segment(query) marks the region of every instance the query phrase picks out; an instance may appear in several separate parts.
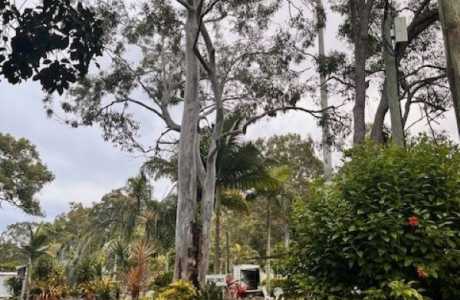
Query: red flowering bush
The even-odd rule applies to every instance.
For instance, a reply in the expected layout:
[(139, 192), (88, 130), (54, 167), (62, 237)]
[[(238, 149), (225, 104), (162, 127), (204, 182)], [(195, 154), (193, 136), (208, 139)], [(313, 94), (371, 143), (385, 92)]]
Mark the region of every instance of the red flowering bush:
[(317, 299), (371, 299), (367, 291), (380, 295), (378, 299), (393, 299), (390, 282), (408, 282), (424, 296), (434, 300), (460, 299), (460, 208), (460, 152), (456, 147), (446, 143), (438, 145), (423, 140), (404, 149), (395, 146), (381, 147), (370, 143), (351, 150), (343, 167), (331, 183), (317, 183), (306, 200), (297, 202), (294, 214), (292, 254), (281, 264), (280, 269), (297, 290), (313, 293)]
[(409, 217), (408, 221), (408, 225), (412, 227), (417, 227), (419, 225), (419, 221), (417, 217), (415, 216), (411, 216), (413, 217)]

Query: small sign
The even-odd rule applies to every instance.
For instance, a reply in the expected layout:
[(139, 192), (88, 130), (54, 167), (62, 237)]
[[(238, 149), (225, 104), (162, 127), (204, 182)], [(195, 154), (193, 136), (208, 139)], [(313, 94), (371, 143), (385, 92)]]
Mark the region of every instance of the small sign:
[(225, 277), (227, 277), (223, 274), (212, 274), (210, 275), (206, 275), (206, 277), (205, 279), (207, 284), (213, 284), (218, 287), (226, 287), (227, 283), (226, 285)]
[(394, 21), (394, 25), (395, 41), (397, 43), (401, 43), (408, 42), (407, 20), (406, 17), (396, 17)]

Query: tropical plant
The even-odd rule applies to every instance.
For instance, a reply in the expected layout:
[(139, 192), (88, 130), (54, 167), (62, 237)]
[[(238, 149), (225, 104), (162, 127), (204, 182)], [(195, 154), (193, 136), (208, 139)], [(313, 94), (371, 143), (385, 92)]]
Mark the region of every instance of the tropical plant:
[[(248, 142), (241, 142), (238, 136), (234, 136), (225, 140), (219, 149), (217, 161), (217, 169), (215, 201), (215, 243), (214, 247), (215, 253), (214, 270), (218, 273), (222, 273), (222, 264), (221, 260), (222, 254), (222, 232), (221, 227), (222, 213), (222, 209), (244, 211), (248, 211), (248, 203), (246, 197), (247, 191), (263, 186), (272, 186), (276, 184), (276, 180), (271, 177), (266, 168), (265, 161), (260, 150), (254, 143)], [(232, 123), (230, 120), (225, 123)]]
[(145, 241), (139, 241), (133, 245), (130, 254), (131, 266), (127, 272), (125, 280), (126, 282), (127, 288), (133, 300), (134, 299), (138, 299), (139, 297), (145, 290), (149, 285), (149, 263), (154, 252), (153, 248)]
[(88, 299), (94, 298), (98, 300), (107, 300), (116, 299), (119, 292), (119, 288), (117, 283), (108, 277), (101, 277), (94, 280), (81, 285), (80, 288), (80, 294), (84, 296), (87, 300)]
[(6, 280), (6, 286), (7, 288), (10, 292), (14, 300), (18, 300), (20, 296), (22, 287), (22, 279), (16, 276), (15, 277), (11, 277)]
[(222, 288), (217, 286), (214, 284), (208, 284), (200, 291), (199, 300), (223, 300), (223, 292)]
[(22, 253), (27, 259), (21, 295), (21, 299), (28, 299), (30, 290), (31, 278), (32, 274), (31, 274), (34, 263), (38, 258), (45, 254), (48, 248), (48, 242), (49, 238), (46, 226), (44, 224), (26, 223), (19, 223), (8, 226), (6, 233), (4, 234), (4, 238), (8, 241), (12, 242), (17, 245)]
[(198, 293), (194, 287), (192, 283), (183, 280), (179, 280), (172, 283), (154, 299), (156, 300), (175, 300), (179, 299), (184, 300), (194, 300), (198, 297)]
[(43, 255), (38, 258), (33, 267), (31, 279), (32, 279), (31, 294), (40, 298), (38, 299), (60, 299), (66, 296), (69, 290), (68, 284), (64, 274), (64, 268), (52, 257), (48, 255)]

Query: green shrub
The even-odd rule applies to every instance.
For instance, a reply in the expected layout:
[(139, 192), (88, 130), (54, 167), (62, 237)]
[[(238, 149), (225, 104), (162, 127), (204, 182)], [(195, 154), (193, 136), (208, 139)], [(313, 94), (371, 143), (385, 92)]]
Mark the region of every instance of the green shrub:
[[(368, 144), (356, 148), (348, 153), (349, 159), (331, 183), (316, 183), (306, 201), (299, 201), (295, 206), (293, 218), (294, 240), (291, 256), (281, 264), (280, 270), (297, 290), (312, 292), (318, 299), (396, 299), (403, 299), (395, 294), (393, 282), (411, 282), (410, 288), (433, 300), (460, 299), (460, 191), (460, 153), (457, 148), (447, 143), (436, 145), (424, 139), (406, 150), (395, 146), (384, 147)], [(372, 293), (374, 298), (369, 298)]]
[(183, 280), (179, 280), (172, 283), (164, 290), (157, 296), (156, 300), (179, 300), (177, 299), (186, 300), (196, 300), (198, 294), (196, 290), (191, 283)]
[(161, 273), (155, 277), (150, 287), (151, 289), (156, 291), (159, 290), (163, 289), (169, 285), (172, 282), (173, 278), (173, 272), (163, 272)]
[(102, 263), (100, 262), (98, 257), (94, 256), (95, 257), (89, 256), (91, 257), (84, 257), (75, 267), (74, 271), (72, 272), (70, 280), (73, 284), (78, 285), (88, 283), (93, 281), (102, 276)]
[(94, 294), (97, 300), (107, 300), (116, 299), (116, 294), (118, 293), (119, 289), (117, 283), (113, 281), (110, 277), (103, 277), (95, 280), (91, 283), (90, 284), (93, 290), (93, 294)]
[(199, 300), (223, 300), (223, 295), (222, 288), (220, 287), (218, 287), (214, 284), (208, 284), (210, 285), (206, 285), (200, 292)]

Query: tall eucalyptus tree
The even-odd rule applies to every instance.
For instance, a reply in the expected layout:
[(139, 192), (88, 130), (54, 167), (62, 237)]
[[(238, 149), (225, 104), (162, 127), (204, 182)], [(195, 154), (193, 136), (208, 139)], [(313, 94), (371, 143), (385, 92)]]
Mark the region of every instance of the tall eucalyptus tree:
[(447, 63), (447, 71), (449, 79), (453, 100), (457, 122), (457, 127), (460, 135), (460, 47), (458, 41), (460, 37), (460, 2), (453, 0), (438, 0), (441, 19), (445, 44)]
[[(328, 83), (325, 75), (320, 71), (320, 100), (321, 108), (324, 109), (322, 123), (322, 147), (324, 166), (324, 171), (326, 178), (330, 178), (332, 174), (332, 164), (331, 141), (331, 137), (329, 115), (327, 108), (329, 106)], [(318, 34), (318, 45), (319, 63), (323, 64), (326, 57), (325, 35), (327, 18), (324, 6), (322, 0), (316, 0), (316, 18)]]
[[(302, 108), (295, 106), (302, 93), (302, 87), (296, 84), (296, 73), (288, 70), (293, 57), (285, 46), (290, 36), (272, 29), (271, 19), (279, 9), (280, 0), (267, 1), (237, 2), (191, 0), (178, 2), (180, 6), (164, 1), (147, 2), (139, 5), (134, 12), (124, 6), (123, 2), (116, 1), (110, 6), (101, 5), (101, 10), (107, 18), (108, 54), (112, 58), (110, 70), (83, 81), (69, 93), (68, 101), (62, 104), (63, 110), (74, 115), (68, 121), (71, 126), (101, 124), (106, 139), (131, 150), (160, 150), (179, 143), (178, 162), (178, 196), (176, 238), (176, 278), (188, 279), (197, 284), (203, 282), (208, 266), (211, 221), (215, 195), (217, 152), (222, 139), (228, 136), (244, 133), (249, 126), (264, 117), (268, 117), (290, 109), (297, 109), (321, 118), (321, 111)], [(137, 138), (140, 122), (139, 109), (161, 120), (166, 128), (152, 148), (145, 147)], [(242, 126), (223, 132), (223, 121), (227, 112), (239, 113)], [(207, 124), (211, 124), (211, 138), (206, 141), (206, 157), (202, 159), (200, 144), (204, 142), (201, 137)], [(182, 119), (179, 123), (173, 110), (173, 106), (180, 106), (182, 113)], [(131, 51), (141, 54), (140, 62), (132, 62)], [(48, 98), (49, 113), (53, 112), (52, 98)]]

